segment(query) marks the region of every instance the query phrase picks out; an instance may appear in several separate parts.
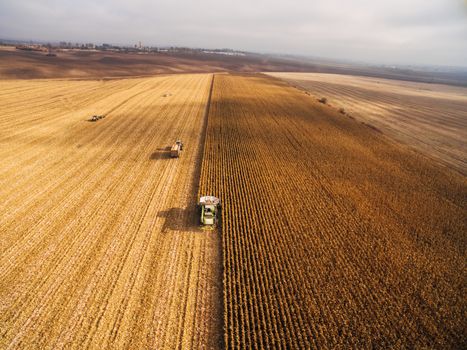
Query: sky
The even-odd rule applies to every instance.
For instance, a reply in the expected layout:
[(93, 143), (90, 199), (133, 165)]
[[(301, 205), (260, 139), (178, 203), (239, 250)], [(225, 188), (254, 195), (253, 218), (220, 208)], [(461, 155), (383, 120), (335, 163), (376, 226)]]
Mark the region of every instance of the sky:
[(140, 40), (144, 46), (180, 46), (210, 48), (224, 48), (265, 53), (294, 54), (371, 63), (390, 64), (467, 66), (467, 0), (131, 0), (74, 0), (0, 0), (0, 38), (8, 39), (85, 42), (121, 44), (137, 44)]

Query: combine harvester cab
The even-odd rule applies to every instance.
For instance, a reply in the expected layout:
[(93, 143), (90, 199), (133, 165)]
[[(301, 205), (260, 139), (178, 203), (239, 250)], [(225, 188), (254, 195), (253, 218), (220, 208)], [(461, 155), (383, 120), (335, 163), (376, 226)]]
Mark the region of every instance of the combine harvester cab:
[(183, 149), (183, 144), (181, 140), (178, 140), (172, 145), (170, 154), (172, 158), (177, 158), (179, 157), (181, 152)]
[(201, 225), (205, 228), (209, 229), (213, 229), (217, 224), (219, 211), (221, 207), (220, 200), (219, 198), (212, 196), (204, 196), (200, 198), (200, 199), (198, 204), (200, 208), (200, 219)]

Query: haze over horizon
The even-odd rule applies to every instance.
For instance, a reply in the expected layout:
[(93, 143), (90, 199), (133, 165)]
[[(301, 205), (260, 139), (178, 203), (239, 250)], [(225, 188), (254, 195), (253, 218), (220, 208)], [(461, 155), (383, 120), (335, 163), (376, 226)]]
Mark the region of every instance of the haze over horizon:
[(467, 1), (457, 0), (401, 0), (385, 1), (355, 0), (351, 2), (335, 0), (317, 1), (312, 4), (305, 0), (297, 0), (285, 3), (277, 0), (261, 0), (251, 3), (245, 0), (239, 0), (233, 3), (225, 0), (204, 0), (194, 3), (184, 0), (174, 3), (144, 0), (127, 1), (119, 0), (114, 1), (108, 0), (99, 1), (83, 0), (77, 5), (74, 1), (38, 0), (26, 0), (20, 1), (0, 0), (0, 37), (25, 40), (63, 41), (126, 44), (140, 42), (150, 46), (179, 46), (213, 48), (229, 48), (246, 51), (304, 55), (327, 58), (385, 64), (467, 66)]

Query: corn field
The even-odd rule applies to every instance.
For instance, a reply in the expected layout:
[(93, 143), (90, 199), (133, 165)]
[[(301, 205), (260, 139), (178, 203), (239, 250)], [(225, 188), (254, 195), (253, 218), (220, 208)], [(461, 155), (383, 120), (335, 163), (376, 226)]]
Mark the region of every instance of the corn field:
[(207, 127), (200, 187), (200, 193), (218, 196), (222, 202), (222, 230), (224, 285), (224, 323), (226, 348), (302, 349), (309, 348), (458, 348), (465, 344), (465, 234), (465, 221), (467, 188), (465, 178), (431, 165), (421, 156), (380, 137), (378, 133), (312, 100), (307, 96), (272, 78), (225, 75), (216, 75)]

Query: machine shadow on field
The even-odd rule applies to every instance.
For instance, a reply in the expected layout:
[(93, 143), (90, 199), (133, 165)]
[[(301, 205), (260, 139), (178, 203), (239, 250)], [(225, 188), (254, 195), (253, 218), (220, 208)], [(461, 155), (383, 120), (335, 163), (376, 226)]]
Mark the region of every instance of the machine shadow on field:
[(179, 208), (175, 207), (158, 213), (158, 217), (162, 217), (166, 219), (162, 228), (162, 233), (166, 233), (168, 230), (175, 231), (198, 232), (202, 232), (199, 226), (199, 222), (196, 207)]
[(157, 148), (156, 151), (151, 154), (150, 159), (153, 160), (163, 160), (170, 159), (170, 153), (171, 147), (169, 146), (167, 147), (161, 148)]

